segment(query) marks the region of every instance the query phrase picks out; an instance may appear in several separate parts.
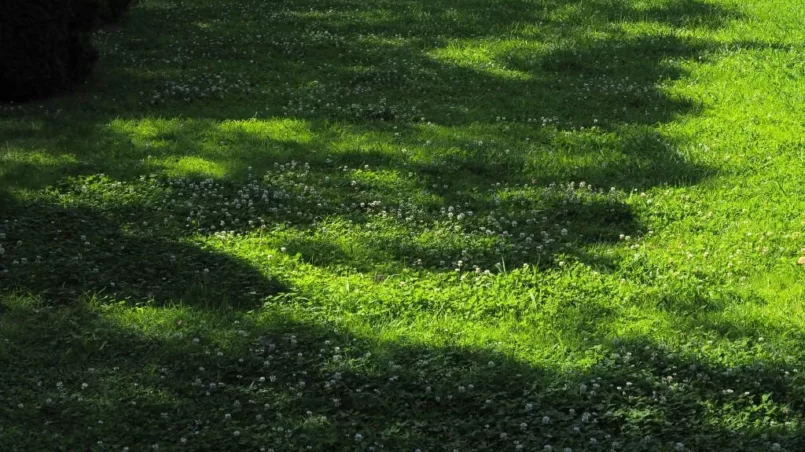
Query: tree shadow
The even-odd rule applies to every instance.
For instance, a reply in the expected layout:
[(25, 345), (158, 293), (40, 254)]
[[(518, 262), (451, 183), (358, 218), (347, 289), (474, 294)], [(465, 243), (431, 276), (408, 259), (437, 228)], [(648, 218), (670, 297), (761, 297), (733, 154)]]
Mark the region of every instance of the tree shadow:
[[(584, 354), (585, 365), (565, 369), (529, 363), (494, 350), (408, 344), (370, 339), (326, 325), (295, 320), (280, 311), (268, 311), (259, 318), (224, 316), (212, 323), (199, 313), (176, 312), (163, 337), (148, 336), (119, 324), (113, 315), (35, 309), (11, 301), (0, 331), (6, 340), (0, 348), (0, 386), (15, 389), (0, 396), (9, 408), (0, 412), (9, 450), (30, 450), (31, 444), (50, 451), (103, 443), (103, 448), (159, 444), (161, 451), (190, 446), (195, 450), (237, 450), (267, 448), (278, 450), (357, 450), (370, 447), (388, 450), (461, 450), (520, 449), (625, 450), (799, 450), (803, 447), (801, 378), (795, 362), (741, 359), (756, 344), (745, 344), (722, 355), (706, 342), (672, 346), (641, 337), (602, 343)], [(147, 427), (129, 421), (148, 419)]]
[[(127, 25), (101, 37), (113, 47), (83, 98), (52, 105), (96, 116), (100, 126), (112, 118), (176, 117), (219, 120), (291, 116), (309, 120), (352, 123), (369, 131), (376, 130), (377, 122), (412, 123), (423, 117), (444, 125), (495, 124), (502, 118), (537, 127), (547, 123), (562, 130), (623, 125), (653, 125), (697, 110), (694, 101), (670, 97), (657, 86), (659, 82), (685, 75), (672, 61), (699, 57), (718, 44), (703, 39), (680, 38), (673, 31), (699, 27), (715, 29), (741, 17), (735, 11), (695, 0), (680, 2), (666, 2), (648, 9), (611, 1), (576, 2), (554, 1), (539, 5), (527, 1), (507, 2), (505, 8), (494, 2), (481, 1), (456, 4), (409, 2), (341, 3), (356, 14), (339, 12), (320, 5), (299, 3), (265, 6), (267, 15), (243, 15), (206, 6), (182, 5), (151, 5), (147, 8), (135, 8)], [(671, 29), (657, 34), (630, 32), (627, 25), (649, 21)], [(503, 34), (522, 39), (525, 44), (498, 48), (484, 40)], [(459, 56), (473, 50), (473, 38), (481, 48), (476, 65), (466, 66)], [(257, 16), (268, 22), (279, 22), (270, 35), (255, 34)], [(588, 37), (587, 31), (598, 28), (607, 34), (601, 39)], [(128, 36), (149, 36), (121, 42), (116, 36), (124, 33)], [(237, 70), (247, 58), (254, 71)], [(175, 21), (178, 14), (196, 22)], [(163, 36), (151, 36), (152, 29), (163, 30)]]
[[(605, 124), (655, 124), (692, 111), (695, 105), (688, 100), (671, 98), (657, 86), (658, 82), (681, 77), (685, 73), (672, 60), (700, 57), (716, 44), (705, 39), (681, 38), (674, 31), (697, 28), (716, 29), (739, 17), (738, 13), (717, 5), (691, 0), (642, 9), (622, 2), (603, 1), (585, 2), (555, 1), (538, 7), (530, 2), (510, 2), (504, 7), (491, 2), (463, 2), (459, 5), (415, 2), (345, 4), (358, 12), (352, 16), (312, 5), (296, 5), (275, 14), (284, 20), (271, 36), (255, 40), (247, 26), (233, 31), (230, 21), (245, 20), (233, 17), (193, 31), (199, 42), (217, 43), (220, 56), (233, 62), (258, 54), (255, 65), (269, 68), (277, 78), (271, 85), (289, 84), (286, 89), (266, 89), (267, 77), (249, 79), (250, 92), (242, 108), (251, 115), (289, 115), (310, 119), (328, 119), (361, 123), (377, 121), (415, 122), (422, 116), (442, 124), (493, 123), (502, 116), (512, 120), (545, 119), (565, 129), (594, 126), (593, 119)], [(629, 32), (628, 25), (649, 22), (667, 28), (649, 33)], [(524, 42), (514, 45), (495, 44), (501, 34)], [(475, 51), (476, 64), (467, 65), (460, 57)], [(228, 45), (248, 43), (258, 47), (235, 51)], [(587, 36), (591, 29), (599, 29), (607, 35), (600, 39)]]
[[(423, 210), (450, 206), (455, 191), (471, 193), (497, 183), (546, 185), (575, 183), (643, 189), (656, 186), (695, 184), (712, 173), (709, 168), (683, 157), (680, 139), (660, 135), (653, 126), (698, 111), (695, 101), (671, 96), (659, 85), (685, 75), (676, 61), (704, 56), (719, 43), (702, 38), (684, 38), (677, 31), (694, 29), (715, 30), (740, 17), (736, 11), (694, 0), (642, 7), (614, 1), (556, 1), (537, 5), (527, 1), (499, 3), (484, 1), (454, 3), (341, 1), (341, 11), (317, 4), (248, 5), (235, 2), (228, 11), (207, 5), (155, 4), (134, 8), (127, 23), (97, 36), (105, 53), (94, 80), (75, 96), (1, 111), (0, 125), (6, 144), (2, 182), (5, 189), (31, 189), (54, 184), (61, 176), (104, 173), (124, 182), (145, 172), (165, 172), (190, 159), (220, 169), (219, 177), (243, 182), (250, 173), (295, 160), (307, 160), (322, 177), (337, 177), (341, 165), (370, 164), (378, 171), (413, 175), (411, 188), (423, 193)], [(641, 228), (623, 202), (580, 205), (594, 214), (586, 216), (591, 241), (610, 242), (615, 231), (635, 236)], [(291, 117), (303, 130), (269, 134), (231, 126), (231, 122), (251, 118), (264, 121)], [(552, 225), (574, 214), (561, 205), (537, 207)], [(41, 166), (36, 160), (51, 159), (53, 170), (28, 177), (26, 169)], [(633, 31), (630, 25), (654, 23), (653, 31)], [(277, 25), (265, 36), (260, 30), (269, 23)], [(458, 186), (443, 188), (445, 178), (453, 179)], [(416, 246), (403, 245), (402, 256)], [(386, 199), (397, 193), (389, 186)], [(516, 43), (498, 39), (509, 35)]]
[(160, 304), (179, 302), (211, 307), (226, 306), (245, 308), (259, 306), (264, 298), (284, 290), (283, 285), (260, 272), (243, 260), (168, 233), (149, 223), (148, 209), (131, 205), (113, 209), (97, 210), (88, 205), (66, 206), (52, 202), (22, 202), (12, 199), (0, 206), (2, 242), (5, 247), (0, 266), (0, 290), (6, 293), (17, 291), (33, 294), (52, 303), (70, 303), (85, 295), (105, 299), (125, 300), (132, 303), (153, 302)]
[[(348, 217), (353, 237), (342, 236), (337, 240), (319, 234), (301, 235), (287, 242), (288, 252), (300, 255), (306, 261), (320, 266), (341, 265), (362, 272), (397, 272), (407, 265), (431, 270), (500, 271), (529, 265), (546, 269), (557, 265), (557, 256), (572, 257), (582, 262), (595, 263), (595, 267), (611, 267), (612, 263), (589, 255), (585, 250), (589, 245), (617, 243), (624, 235), (638, 237), (645, 230), (632, 212), (620, 199), (564, 187), (520, 196), (510, 195), (502, 200), (496, 191), (475, 194), (446, 196), (429, 210), (430, 219), (416, 222), (402, 213), (393, 218), (394, 212), (406, 212), (404, 203), (383, 202), (384, 210), (355, 206), (350, 213), (341, 215), (341, 220)], [(379, 223), (381, 217), (388, 236), (377, 236), (372, 226)], [(330, 218), (325, 218), (318, 226), (327, 228)], [(305, 230), (310, 225), (290, 220)], [(337, 221), (334, 234), (342, 232)], [(471, 212), (460, 206), (472, 205)]]
[[(616, 242), (618, 233), (637, 236), (643, 228), (630, 206), (617, 197), (542, 196), (546, 187), (583, 182), (606, 189), (695, 184), (710, 175), (710, 169), (681, 156), (681, 139), (660, 135), (654, 126), (700, 111), (695, 100), (673, 97), (660, 85), (686, 76), (678, 61), (705, 58), (722, 44), (706, 38), (683, 38), (679, 32), (694, 29), (716, 30), (741, 17), (735, 11), (697, 0), (657, 2), (643, 9), (616, 0), (531, 2), (338, 2), (338, 8), (316, 3), (259, 4), (231, 1), (227, 9), (163, 2), (133, 9), (129, 22), (99, 37), (105, 52), (95, 79), (73, 97), (0, 110), (0, 133), (5, 145), (0, 176), (0, 213), (9, 259), (0, 263), (0, 288), (33, 292), (61, 302), (89, 292), (137, 301), (250, 307), (283, 287), (248, 263), (188, 241), (181, 218), (170, 219), (163, 230), (153, 222), (188, 214), (184, 207), (168, 212), (129, 204), (126, 192), (99, 205), (51, 205), (2, 192), (51, 186), (65, 175), (109, 174), (113, 181), (132, 182), (140, 173), (173, 171), (166, 159), (196, 158), (222, 170), (215, 183), (232, 196), (250, 176), (296, 160), (310, 162), (312, 178), (333, 183), (317, 187), (331, 204), (317, 211), (317, 198), (297, 203), (287, 212), (260, 211), (269, 222), (303, 230), (326, 219), (364, 224), (375, 219), (361, 204), (381, 199), (394, 208), (414, 194), (413, 207), (435, 214), (467, 202), (480, 214), (503, 213), (509, 223), (540, 219), (532, 234), (548, 231), (559, 240), (563, 228), (575, 239), (572, 247), (547, 250), (543, 261), (530, 254), (507, 253), (508, 265), (539, 264), (567, 252), (584, 258), (583, 246)], [(353, 450), (379, 442), (391, 450), (486, 450), (522, 446), (526, 449), (610, 450), (617, 442), (634, 450), (673, 450), (680, 441), (688, 450), (765, 450), (777, 442), (790, 451), (802, 450), (802, 393), (796, 365), (767, 362), (739, 366), (664, 347), (647, 338), (603, 346), (588, 369), (572, 373), (529, 364), (489, 351), (373, 342), (326, 327), (280, 317), (245, 329), (244, 343), (220, 341), (177, 319), (176, 338), (157, 338), (129, 331), (109, 318), (82, 313), (77, 323), (43, 311), (25, 314), (12, 306), (1, 321), (10, 345), (0, 344), (0, 370), (1, 402), (22, 411), (0, 410), (6, 443), (21, 450), (77, 450), (114, 436), (124, 445), (162, 443), (168, 450), (199, 431), (196, 450), (293, 449), (317, 442), (326, 450)], [(377, 252), (360, 261), (330, 240), (313, 236), (284, 244), (315, 265), (347, 264), (364, 271), (383, 269), (382, 262), (420, 255), (429, 269), (453, 265), (467, 248), (470, 262), (495, 263), (500, 255), (483, 243), (382, 239), (367, 246)], [(221, 122), (292, 118), (302, 131), (267, 134), (222, 127)], [(366, 179), (366, 199), (351, 188), (353, 171), (366, 165), (380, 173), (403, 175), (388, 181)], [(55, 366), (70, 389), (35, 384)], [(210, 198), (205, 234), (225, 217), (210, 214), (221, 204)], [(53, 172), (41, 175), (35, 156), (51, 157)], [(527, 184), (540, 188), (528, 198), (506, 190)], [(104, 419), (104, 427), (76, 428), (76, 419)], [(721, 326), (695, 321), (683, 325), (724, 333)], [(650, 34), (629, 28), (647, 22), (661, 25)], [(590, 310), (585, 322), (610, 317), (609, 311)], [(154, 425), (140, 430), (130, 419), (154, 418)], [(102, 389), (86, 396), (78, 388), (85, 381)], [(758, 332), (750, 326), (730, 332), (742, 338)], [(500, 36), (522, 37), (526, 44), (508, 45)], [(293, 195), (293, 185), (267, 184)], [(263, 19), (277, 25), (263, 37)], [(225, 414), (231, 410), (235, 422), (222, 427)], [(359, 144), (338, 145), (340, 134)], [(189, 341), (195, 333), (203, 339), (201, 347)], [(403, 224), (402, 233), (422, 231)], [(254, 230), (243, 221), (237, 231)]]
[[(253, 176), (241, 184), (197, 178), (143, 178), (137, 181), (117, 181), (105, 175), (68, 179), (40, 201), (10, 198), (0, 211), (9, 222), (2, 226), (7, 247), (0, 271), (17, 269), (7, 275), (7, 284), (28, 287), (39, 277), (40, 290), (66, 283), (47, 278), (76, 259), (83, 271), (98, 273), (96, 278), (76, 277), (66, 294), (75, 295), (79, 283), (91, 280), (115, 282), (115, 275), (137, 276), (140, 282), (131, 286), (154, 284), (150, 294), (161, 292), (159, 279), (169, 286), (198, 279), (235, 284), (235, 272), (196, 256), (180, 257), (197, 248), (191, 243), (226, 242), (230, 236), (261, 237), (271, 248), (287, 248), (287, 252), (317, 266), (344, 266), (362, 272), (396, 272), (411, 266), (436, 270), (500, 270), (530, 265), (545, 267), (556, 265), (558, 255), (573, 256), (582, 261), (591, 261), (584, 248), (589, 245), (618, 242), (625, 235), (638, 237), (644, 229), (620, 195), (582, 184), (538, 188), (528, 185), (513, 189), (493, 185), (481, 191), (472, 183), (451, 192), (441, 188), (419, 189), (420, 181), (408, 182), (415, 186), (403, 196), (395, 179), (374, 178), (374, 172), (359, 169), (348, 172), (308, 165), (288, 166), (259, 177)], [(243, 290), (266, 296), (266, 290), (257, 290), (255, 273), (244, 266)], [(22, 258), (49, 268), (32, 273), (30, 267), (11, 265)], [(233, 288), (223, 287), (220, 293), (236, 293)], [(599, 259), (596, 266), (609, 266)], [(13, 245), (20, 239), (26, 246)], [(198, 272), (208, 268), (209, 276)]]

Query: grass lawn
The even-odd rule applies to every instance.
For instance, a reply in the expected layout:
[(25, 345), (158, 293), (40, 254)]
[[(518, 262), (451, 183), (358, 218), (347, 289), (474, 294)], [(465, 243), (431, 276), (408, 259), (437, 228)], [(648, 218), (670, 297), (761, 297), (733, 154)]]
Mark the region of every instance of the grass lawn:
[(804, 451), (805, 440), (805, 266), (796, 265), (805, 249), (805, 14), (800, 0), (140, 0), (123, 23), (95, 35), (102, 57), (90, 82), (68, 96), (22, 105), (0, 105), (0, 451), (14, 451), (670, 451)]

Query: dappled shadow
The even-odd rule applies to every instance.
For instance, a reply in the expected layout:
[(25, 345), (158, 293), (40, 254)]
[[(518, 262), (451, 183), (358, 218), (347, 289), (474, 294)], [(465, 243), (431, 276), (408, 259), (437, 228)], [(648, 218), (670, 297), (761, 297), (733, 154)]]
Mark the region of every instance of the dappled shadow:
[[(538, 128), (544, 123), (564, 130), (621, 125), (654, 124), (696, 111), (692, 100), (671, 98), (657, 86), (664, 80), (678, 78), (684, 73), (673, 61), (701, 56), (715, 43), (675, 35), (672, 31), (697, 27), (716, 28), (739, 17), (736, 12), (708, 3), (689, 0), (641, 9), (621, 2), (605, 1), (582, 2), (556, 1), (538, 5), (528, 1), (439, 3), (409, 2), (339, 2), (329, 5), (298, 3), (258, 5), (237, 1), (227, 8), (167, 3), (135, 8), (127, 25), (99, 38), (109, 46), (95, 80), (78, 99), (63, 99), (47, 107), (63, 111), (60, 118), (48, 120), (47, 130), (88, 114), (101, 125), (113, 118), (175, 117), (218, 120), (291, 116), (316, 121), (352, 122), (371, 132), (378, 122), (412, 123), (424, 119), (444, 125), (495, 124), (502, 118)], [(671, 29), (650, 34), (628, 31), (630, 23), (658, 23)], [(515, 46), (483, 41), (502, 35), (523, 41)], [(478, 64), (466, 66), (461, 52), (471, 52)], [(598, 39), (587, 36), (590, 29), (599, 29), (604, 35)], [(278, 25), (263, 35), (260, 29), (270, 23)], [(146, 30), (160, 29), (164, 35), (156, 37)], [(41, 117), (36, 106), (26, 112)]]
[[(713, 31), (740, 17), (728, 9), (699, 0), (654, 2), (643, 9), (623, 1), (315, 2), (258, 3), (238, 0), (212, 7), (191, 2), (156, 1), (136, 7), (127, 23), (98, 36), (104, 55), (94, 79), (74, 96), (0, 110), (0, 217), (6, 256), (0, 263), (0, 291), (32, 292), (48, 301), (74, 301), (83, 294), (169, 305), (253, 307), (266, 300), (269, 313), (283, 284), (270, 278), (270, 261), (245, 262), (212, 245), (221, 229), (245, 234), (272, 249), (285, 248), (315, 266), (344, 266), (374, 275), (380, 285), (395, 269), (414, 265), (434, 270), (508, 269), (523, 265), (557, 265), (567, 254), (600, 270), (614, 265), (584, 249), (642, 235), (644, 229), (623, 191), (700, 183), (712, 169), (684, 156), (685, 137), (663, 135), (656, 126), (701, 112), (698, 101), (669, 94), (666, 85), (687, 75), (683, 63), (708, 58), (723, 45), (693, 31)], [(1, 310), (0, 379), (0, 401), (0, 434), (13, 450), (77, 450), (159, 444), (169, 451), (187, 437), (195, 450), (297, 449), (320, 444), (323, 450), (356, 450), (383, 445), (386, 450), (468, 450), (570, 448), (574, 450), (775, 450), (803, 450), (802, 386), (795, 361), (751, 360), (757, 344), (735, 351), (739, 365), (696, 343), (681, 351), (646, 338), (614, 344), (599, 338), (624, 312), (577, 297), (546, 314), (566, 343), (601, 342), (574, 372), (531, 364), (489, 351), (373, 342), (326, 326), (279, 317), (212, 330), (177, 315), (173, 337), (132, 330), (111, 315), (83, 313), (67, 319), (48, 309), (30, 311), (10, 303)], [(674, 293), (671, 286), (657, 302), (681, 328), (750, 343), (761, 327), (714, 322), (705, 315), (724, 310), (725, 303), (697, 293)], [(20, 193), (58, 184), (62, 177), (109, 174), (97, 199), (55, 197), (46, 202)], [(491, 304), (464, 310), (483, 320), (502, 318), (505, 307)], [(405, 301), (437, 313), (432, 295), (421, 289)], [(87, 180), (79, 177), (56, 187), (71, 194)], [(145, 173), (162, 174), (155, 185), (137, 180)], [(513, 300), (514, 321), (529, 301)], [(230, 314), (199, 312), (205, 323)], [(146, 429), (131, 424), (130, 419), (153, 419)], [(474, 217), (462, 223), (456, 218), (470, 209)], [(142, 203), (156, 185), (159, 196)]]
[[(260, 177), (250, 176), (244, 184), (209, 179), (144, 177), (127, 183), (104, 176), (67, 179), (40, 201), (10, 200), (0, 213), (8, 222), (0, 226), (5, 235), (0, 242), (7, 245), (0, 270), (16, 270), (7, 275), (5, 286), (30, 287), (38, 279), (38, 288), (61, 287), (66, 282), (51, 280), (51, 270), (64, 268), (74, 260), (95, 277), (76, 277), (66, 293), (74, 295), (81, 285), (96, 280), (106, 285), (125, 275), (140, 281), (133, 286), (153, 286), (137, 296), (160, 293), (162, 284), (174, 286), (201, 280), (225, 285), (217, 296), (252, 292), (255, 300), (268, 294), (256, 288), (258, 279), (248, 265), (233, 263), (231, 273), (223, 261), (220, 265), (202, 259), (219, 255), (215, 252), (197, 254), (197, 243), (224, 243), (236, 235), (260, 241), (262, 247), (276, 248), (321, 267), (334, 265), (362, 272), (397, 272), (410, 266), (432, 270), (503, 271), (526, 265), (545, 267), (556, 265), (558, 256), (571, 257), (603, 267), (611, 265), (584, 252), (586, 245), (617, 242), (625, 236), (639, 236), (644, 229), (619, 194), (595, 189), (586, 184), (552, 185), (544, 189), (528, 183), (514, 188), (498, 184), (482, 189), (472, 184), (460, 185), (450, 191), (434, 184), (429, 190), (416, 188), (422, 181), (409, 181), (410, 190), (396, 181), (394, 174), (376, 178), (376, 173), (357, 168), (348, 171), (294, 164), (282, 165)], [(46, 266), (48, 271), (32, 271), (32, 267), (11, 264), (22, 259)], [(116, 290), (104, 286), (105, 291), (121, 295), (122, 285)], [(235, 276), (239, 267), (244, 273), (242, 282)], [(418, 177), (429, 177), (424, 170)]]
[[(656, 186), (694, 184), (710, 175), (710, 169), (683, 156), (684, 139), (660, 135), (655, 126), (698, 111), (697, 101), (669, 95), (662, 85), (686, 75), (680, 62), (705, 57), (720, 44), (690, 30), (715, 30), (740, 17), (737, 12), (698, 0), (659, 2), (647, 8), (618, 1), (486, 2), (357, 2), (257, 4), (243, 0), (222, 6), (167, 2), (147, 3), (133, 9), (127, 22), (96, 36), (104, 55), (93, 80), (74, 96), (0, 110), (0, 134), (7, 144), (0, 152), (0, 190), (38, 189), (66, 176), (104, 173), (121, 182), (151, 172), (239, 181), (294, 160), (308, 163), (319, 178), (344, 178), (340, 168), (371, 166), (374, 172), (395, 174), (398, 182), (372, 188), (372, 200), (342, 189), (325, 191), (324, 198), (348, 206), (381, 199), (389, 206), (399, 205), (416, 192), (412, 208), (434, 213), (465, 202), (487, 204), (496, 196), (488, 187), (527, 184), (537, 189), (583, 182), (598, 188), (644, 189)], [(508, 222), (541, 220), (523, 239), (539, 240), (546, 224), (577, 235), (565, 253), (582, 255), (584, 245), (611, 242), (621, 235), (640, 235), (642, 228), (624, 200), (584, 200), (568, 207), (566, 200), (529, 199), (516, 206), (502, 201), (478, 214), (506, 213)], [(411, 230), (413, 240), (399, 242), (399, 236), (371, 246), (382, 251), (359, 264), (329, 244), (330, 253), (313, 246), (318, 264), (346, 263), (363, 271), (417, 254), (426, 266), (447, 267), (462, 259), (488, 267), (508, 257), (511, 265), (546, 263), (552, 259), (525, 248), (512, 255), (455, 240), (440, 249), (416, 241), (421, 231)], [(350, 208), (325, 212), (326, 218), (365, 223), (368, 215)], [(502, 227), (488, 229), (495, 236), (509, 231)], [(303, 255), (310, 245), (296, 240)]]
[[(712, 4), (691, 0), (640, 9), (619, 1), (570, 2), (558, 1), (537, 5), (528, 1), (439, 3), (409, 2), (340, 3), (346, 10), (301, 3), (267, 7), (279, 26), (262, 36), (252, 16), (234, 6), (230, 14), (194, 29), (170, 21), (170, 14), (191, 14), (202, 20), (217, 16), (213, 9), (181, 7), (137, 11), (143, 27), (152, 26), (186, 36), (179, 48), (168, 51), (179, 60), (196, 60), (219, 68), (233, 90), (221, 96), (238, 100), (237, 110), (194, 109), (192, 104), (206, 101), (196, 93), (198, 75), (189, 68), (161, 63), (172, 59), (156, 54), (143, 61), (151, 89), (156, 76), (168, 89), (150, 93), (157, 96), (153, 111), (166, 113), (184, 103), (186, 116), (241, 120), (248, 117), (285, 116), (364, 123), (376, 121), (413, 122), (424, 120), (454, 126), (475, 123), (494, 123), (502, 119), (538, 125), (546, 121), (564, 130), (616, 124), (656, 124), (696, 110), (692, 101), (670, 97), (657, 85), (685, 74), (673, 60), (701, 57), (716, 44), (701, 38), (684, 38), (674, 32), (702, 26), (713, 29), (738, 18), (737, 13)], [(629, 25), (647, 22), (669, 28), (644, 32), (630, 31)], [(142, 69), (120, 73), (137, 86)], [(234, 72), (247, 58), (255, 71)], [(592, 30), (599, 30), (604, 36), (592, 38)], [(238, 110), (249, 112), (243, 117), (234, 113)], [(233, 79), (248, 85), (244, 90)]]
[(96, 210), (89, 206), (64, 206), (52, 201), (21, 203), (15, 199), (0, 206), (0, 232), (2, 236), (3, 258), (0, 262), (0, 292), (19, 291), (32, 294), (50, 302), (72, 303), (83, 295), (133, 302), (154, 302), (161, 304), (180, 302), (211, 307), (222, 306), (253, 307), (260, 304), (261, 300), (282, 290), (283, 286), (239, 259), (219, 251), (203, 248), (200, 244), (182, 240), (173, 234), (165, 234), (158, 225), (148, 224), (149, 216), (145, 207), (124, 205), (117, 209)]
[[(494, 190), (463, 197), (452, 195), (429, 212), (436, 219), (427, 221), (408, 220), (405, 204), (385, 203), (383, 209), (355, 207), (345, 217), (350, 218), (351, 231), (360, 238), (334, 240), (320, 235), (303, 235), (287, 241), (288, 251), (293, 254), (299, 253), (307, 262), (324, 266), (338, 264), (364, 272), (400, 271), (399, 264), (436, 270), (499, 271), (521, 267), (525, 264), (543, 268), (555, 266), (559, 254), (606, 268), (613, 264), (588, 255), (583, 248), (593, 244), (617, 243), (623, 235), (638, 236), (643, 232), (643, 228), (627, 206), (617, 199), (599, 195), (588, 196), (573, 189), (557, 189), (534, 195), (529, 193), (521, 197), (513, 195), (502, 201)], [(381, 217), (391, 236), (377, 238), (371, 229)], [(390, 219), (385, 212), (404, 212)], [(469, 212), (459, 206), (471, 205), (473, 210)], [(310, 226), (295, 221), (304, 230)]]
[[(333, 327), (292, 320), (279, 311), (268, 311), (259, 318), (223, 316), (217, 323), (190, 311), (175, 312), (162, 336), (157, 337), (124, 327), (111, 315), (34, 309), (9, 301), (0, 333), (5, 342), (0, 348), (0, 386), (15, 389), (0, 396), (7, 409), (0, 411), (8, 450), (57, 449), (102, 442), (105, 447), (160, 444), (160, 451), (189, 446), (195, 450), (234, 450), (270, 448), (277, 450), (354, 450), (369, 446), (391, 450), (479, 450), (502, 449), (540, 450), (549, 445), (556, 450), (721, 450), (800, 450), (805, 445), (801, 428), (803, 404), (802, 379), (795, 362), (745, 359), (747, 351), (762, 351), (762, 344), (748, 342), (722, 353), (707, 341), (671, 347), (644, 337), (603, 343), (585, 352), (585, 366), (563, 370), (527, 363), (495, 351), (452, 347), (431, 347), (367, 339)], [(130, 423), (130, 419), (150, 419), (148, 427)], [(58, 376), (49, 370), (58, 365)]]

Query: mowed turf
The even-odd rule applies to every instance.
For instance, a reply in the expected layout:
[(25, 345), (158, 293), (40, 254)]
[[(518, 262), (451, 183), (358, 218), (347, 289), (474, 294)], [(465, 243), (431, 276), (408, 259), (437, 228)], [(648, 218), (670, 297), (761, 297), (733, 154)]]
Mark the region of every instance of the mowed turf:
[(797, 264), (805, 249), (805, 9), (795, 0), (413, 0), (139, 1), (123, 23), (94, 36), (102, 56), (90, 83), (52, 100), (0, 107), (0, 451), (489, 451), (805, 451), (805, 267)]

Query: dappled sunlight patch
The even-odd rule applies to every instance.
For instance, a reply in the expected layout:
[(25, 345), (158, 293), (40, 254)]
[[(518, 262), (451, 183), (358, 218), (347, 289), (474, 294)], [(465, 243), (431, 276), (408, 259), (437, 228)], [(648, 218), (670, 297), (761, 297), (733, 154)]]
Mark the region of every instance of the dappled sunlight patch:
[(155, 118), (144, 118), (135, 120), (127, 120), (117, 119), (110, 122), (108, 126), (110, 130), (127, 135), (131, 138), (134, 143), (142, 147), (146, 147), (150, 142), (149, 140), (156, 140), (160, 141), (172, 138), (184, 125), (187, 121), (180, 118), (167, 119)]
[(643, 39), (651, 39), (652, 35), (660, 42), (664, 37), (673, 36), (678, 38), (689, 37), (693, 37), (697, 35), (696, 30), (685, 28), (681, 29), (668, 24), (664, 24), (660, 22), (644, 21), (630, 21), (619, 24), (617, 30), (622, 34), (621, 37), (634, 39), (638, 38)]
[[(436, 61), (445, 62), (468, 68), (502, 78), (516, 80), (528, 80), (533, 77), (530, 73), (512, 69), (499, 62), (499, 55), (507, 52), (514, 48), (520, 48), (524, 45), (520, 40), (503, 41), (497, 40), (483, 41), (474, 40), (462, 42), (452, 42), (445, 47), (429, 51), (427, 55)], [(531, 44), (528, 48), (529, 52), (539, 53), (542, 47), (538, 44)]]
[(229, 175), (227, 167), (224, 163), (216, 162), (205, 158), (194, 156), (184, 156), (182, 157), (162, 157), (151, 160), (151, 163), (162, 167), (167, 175), (174, 177), (198, 177), (222, 179)]
[(78, 162), (75, 155), (70, 153), (54, 154), (45, 149), (26, 149), (10, 147), (6, 147), (0, 150), (0, 177), (10, 178), (13, 177), (29, 177), (33, 174), (22, 175), (25, 167), (30, 167), (29, 173), (38, 170), (50, 172), (62, 170), (65, 167), (69, 167), (77, 164)]
[(220, 322), (209, 323), (210, 319), (206, 317), (202, 311), (195, 310), (188, 306), (175, 305), (171, 306), (157, 306), (146, 302), (135, 306), (131, 306), (124, 303), (107, 303), (99, 299), (89, 300), (90, 305), (94, 306), (106, 322), (118, 329), (130, 331), (139, 335), (167, 340), (179, 337), (173, 334), (178, 331), (183, 331), (190, 327), (200, 329), (212, 328), (216, 330), (221, 326)]
[(249, 339), (244, 329), (251, 329), (256, 324), (254, 320), (243, 316), (241, 312), (225, 309), (210, 310), (196, 306), (175, 304), (167, 306), (162, 306), (147, 302), (134, 306), (124, 303), (107, 302), (96, 299), (90, 301), (90, 305), (100, 315), (104, 322), (117, 329), (146, 338), (165, 342), (166, 346), (186, 348), (199, 344), (203, 340), (206, 345), (214, 347), (219, 350), (237, 348), (246, 343)]
[(272, 157), (285, 159), (291, 153), (294, 145), (306, 144), (312, 137), (305, 123), (288, 119), (268, 120), (223, 121), (174, 118), (164, 119), (114, 120), (108, 127), (112, 132), (122, 136), (133, 145), (137, 155), (144, 155), (140, 163), (154, 171), (162, 171), (174, 177), (212, 177), (218, 179), (243, 177), (249, 166), (247, 162), (258, 158), (267, 160), (261, 166), (269, 166)]
[(217, 125), (217, 131), (223, 136), (229, 135), (244, 134), (248, 135), (256, 139), (298, 144), (307, 144), (314, 140), (315, 135), (311, 130), (310, 122), (308, 121), (286, 118), (273, 118), (269, 119), (236, 121), (224, 121)]
[(0, 151), (0, 162), (3, 166), (0, 168), (4, 169), (17, 164), (27, 164), (44, 167), (56, 167), (67, 164), (75, 164), (77, 161), (75, 155), (69, 154), (54, 155), (43, 149), (38, 151), (34, 150), (11, 148), (6, 147)]
[(50, 181), (58, 178), (67, 169), (76, 167), (79, 162), (74, 154), (66, 153), (54, 154), (45, 149), (6, 147), (0, 150), (0, 183), (13, 187), (35, 187), (39, 183)]

